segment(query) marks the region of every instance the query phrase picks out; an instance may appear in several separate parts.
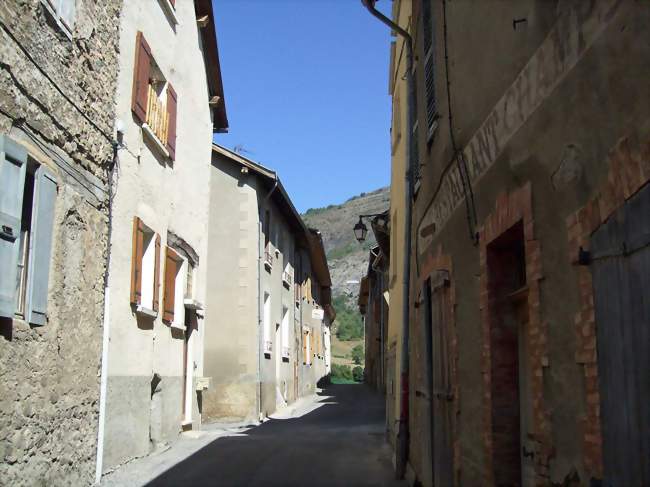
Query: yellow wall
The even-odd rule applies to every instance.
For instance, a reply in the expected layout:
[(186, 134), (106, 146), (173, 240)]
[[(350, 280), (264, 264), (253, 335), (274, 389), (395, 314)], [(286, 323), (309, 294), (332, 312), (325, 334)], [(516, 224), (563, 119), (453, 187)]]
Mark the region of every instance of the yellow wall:
[[(392, 156), (390, 197), (391, 235), (389, 281), (390, 300), (386, 350), (386, 361), (387, 425), (390, 431), (389, 440), (394, 445), (397, 428), (396, 421), (399, 417), (399, 405), (400, 375), (399, 371), (401, 340), (402, 314), (404, 231), (404, 208), (405, 186), (404, 173), (405, 169), (408, 125), (406, 112), (408, 103), (406, 82), (404, 78), (406, 66), (406, 52), (403, 40), (400, 36), (394, 38), (395, 45), (393, 49), (394, 54), (389, 75), (389, 84), (393, 95), (391, 141)], [(410, 31), (411, 1), (394, 0), (393, 9), (393, 20)]]

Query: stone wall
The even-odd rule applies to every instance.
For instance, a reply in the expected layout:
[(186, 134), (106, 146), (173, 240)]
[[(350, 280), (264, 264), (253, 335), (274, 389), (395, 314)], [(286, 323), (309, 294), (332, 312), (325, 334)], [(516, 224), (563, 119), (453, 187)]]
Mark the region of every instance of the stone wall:
[(95, 465), (103, 307), (103, 285), (107, 246), (107, 169), (112, 160), (111, 134), (113, 130), (119, 12), (121, 0), (108, 2), (78, 0), (75, 23), (71, 33), (66, 33), (42, 1), (5, 0), (0, 5), (0, 132), (26, 145), (32, 158), (55, 173), (58, 185), (49, 279), (48, 320), (45, 326), (34, 327), (19, 319), (1, 321), (0, 352), (0, 477), (5, 485), (82, 485), (92, 483)]

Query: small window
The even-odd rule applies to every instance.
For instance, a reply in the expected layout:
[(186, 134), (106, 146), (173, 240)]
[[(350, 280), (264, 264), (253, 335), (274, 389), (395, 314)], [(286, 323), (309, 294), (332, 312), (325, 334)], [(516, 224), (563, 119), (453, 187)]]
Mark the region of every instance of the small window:
[(186, 262), (186, 267), (187, 271), (186, 276), (186, 280), (185, 299), (194, 299), (193, 292), (194, 268), (194, 266), (190, 262)]
[(77, 0), (43, 0), (43, 3), (46, 5), (47, 9), (55, 19), (59, 25), (66, 34), (71, 35), (74, 27), (74, 23), (76, 15)]
[(0, 317), (12, 318), (16, 315), (35, 325), (46, 325), (47, 318), (48, 287), (52, 245), (54, 214), (57, 192), (57, 185), (54, 176), (43, 166), (28, 158), (27, 152), (22, 146), (5, 136), (0, 136), (0, 217), (0, 308)]
[(164, 280), (163, 303), (163, 321), (176, 328), (185, 329), (185, 309), (183, 299), (185, 289), (185, 285), (184, 281), (187, 270), (185, 269), (186, 261), (171, 248), (166, 246)]
[(283, 306), (282, 313), (281, 331), (282, 345), (282, 356), (283, 360), (288, 361), (290, 357), (289, 336), (289, 311), (287, 306)]
[(136, 311), (142, 314), (156, 316), (159, 306), (160, 242), (160, 236), (147, 226), (138, 217), (134, 217), (133, 226), (132, 255), (131, 290), (130, 302), (137, 306)]
[(157, 150), (166, 157), (175, 160), (176, 140), (177, 95), (171, 84), (167, 80), (154, 59), (150, 48), (142, 33), (138, 32), (136, 39), (136, 50), (132, 99), (132, 111), (138, 122), (142, 124), (143, 131), (150, 139)]
[(271, 299), (269, 293), (264, 293), (264, 302), (263, 329), (264, 351), (265, 358), (270, 358), (272, 353), (272, 349), (271, 330)]

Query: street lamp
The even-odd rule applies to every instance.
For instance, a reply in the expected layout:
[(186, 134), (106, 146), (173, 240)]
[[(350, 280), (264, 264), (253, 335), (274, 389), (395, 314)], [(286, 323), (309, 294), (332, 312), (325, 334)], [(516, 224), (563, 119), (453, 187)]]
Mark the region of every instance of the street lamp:
[(363, 223), (362, 218), (360, 215), (359, 220), (356, 224), (355, 223), (354, 230), (355, 237), (359, 243), (364, 242), (368, 231), (367, 226)]
[(363, 222), (363, 218), (383, 217), (385, 220), (385, 212), (383, 213), (371, 214), (363, 215), (359, 215), (359, 221), (355, 225), (353, 229), (354, 231), (355, 237), (359, 243), (362, 243), (366, 238), (368, 230), (367, 226)]

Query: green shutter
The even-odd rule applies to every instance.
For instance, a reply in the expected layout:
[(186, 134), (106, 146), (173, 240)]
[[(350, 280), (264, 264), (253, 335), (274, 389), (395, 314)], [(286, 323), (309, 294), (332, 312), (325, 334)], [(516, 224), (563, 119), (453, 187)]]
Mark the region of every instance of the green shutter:
[(54, 176), (42, 166), (36, 171), (32, 220), (32, 236), (29, 267), (29, 276), (27, 306), (27, 321), (36, 325), (45, 325), (47, 320), (48, 282), (51, 257), (55, 203), (57, 192), (57, 185)]
[(22, 207), (27, 157), (26, 149), (5, 136), (0, 134), (0, 317), (13, 317), (16, 305), (17, 274), (19, 253), (19, 241), (21, 226)]

